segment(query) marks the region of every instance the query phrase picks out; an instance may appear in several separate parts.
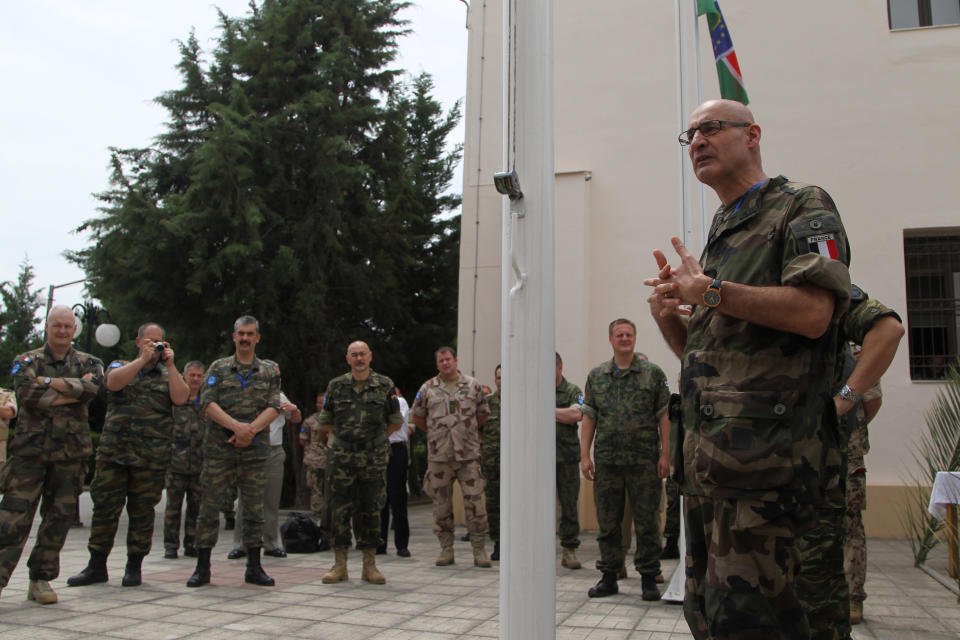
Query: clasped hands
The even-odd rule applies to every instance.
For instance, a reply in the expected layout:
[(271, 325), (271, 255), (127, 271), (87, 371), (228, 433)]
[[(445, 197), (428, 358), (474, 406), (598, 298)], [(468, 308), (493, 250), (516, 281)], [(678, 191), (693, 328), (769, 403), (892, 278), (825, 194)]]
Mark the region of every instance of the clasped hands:
[(251, 442), (258, 432), (252, 423), (243, 422), (234, 420), (233, 425), (234, 435), (229, 438), (226, 442), (233, 444), (238, 448), (244, 448), (250, 445)]
[(677, 237), (672, 237), (671, 242), (680, 259), (680, 264), (676, 267), (671, 266), (663, 252), (658, 249), (653, 252), (658, 268), (658, 276), (644, 280), (643, 284), (653, 288), (653, 292), (647, 300), (651, 307), (651, 312), (655, 317), (664, 318), (673, 315), (690, 315), (691, 311), (687, 306), (701, 303), (703, 293), (711, 281), (710, 277), (705, 275), (699, 262)]

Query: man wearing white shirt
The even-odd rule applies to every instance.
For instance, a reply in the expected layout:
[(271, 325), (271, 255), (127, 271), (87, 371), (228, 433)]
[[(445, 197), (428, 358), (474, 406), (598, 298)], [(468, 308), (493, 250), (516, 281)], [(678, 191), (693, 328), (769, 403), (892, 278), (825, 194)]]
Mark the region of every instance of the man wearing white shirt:
[(402, 427), (389, 435), (390, 455), (387, 470), (387, 500), (381, 512), (381, 538), (377, 553), (386, 554), (391, 510), (393, 515), (394, 538), (398, 557), (411, 557), (408, 547), (409, 539), (409, 526), (407, 510), (408, 495), (406, 486), (409, 457), (408, 441), (414, 427), (409, 421), (409, 406), (397, 387), (396, 392), (403, 421)]
[[(296, 424), (302, 421), (301, 411), (281, 392), (281, 413), (269, 425), (269, 439), (270, 449), (265, 466), (266, 482), (264, 493), (264, 522), (262, 536), (264, 555), (283, 558), (287, 555), (282, 545), (279, 533), (279, 505), (281, 497), (283, 482), (285, 455), (283, 444), (283, 431), (287, 419)], [(228, 555), (228, 559), (238, 559), (247, 555), (243, 540), (243, 526), (242, 501), (238, 501), (236, 524), (233, 536), (234, 548)]]

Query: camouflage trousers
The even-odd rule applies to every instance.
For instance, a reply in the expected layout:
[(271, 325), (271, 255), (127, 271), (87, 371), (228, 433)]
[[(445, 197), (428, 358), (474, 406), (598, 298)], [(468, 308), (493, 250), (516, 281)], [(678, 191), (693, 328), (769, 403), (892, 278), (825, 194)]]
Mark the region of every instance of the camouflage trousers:
[(800, 564), (800, 555), (795, 543), (796, 536), (812, 522), (812, 507), (806, 506), (793, 511), (785, 511), (776, 504), (745, 500), (713, 499), (697, 496), (685, 496), (684, 507), (686, 542), (686, 580), (684, 614), (692, 634), (698, 640), (805, 640), (810, 637), (807, 619), (793, 587)]
[(802, 563), (796, 582), (796, 590), (810, 625), (810, 639), (815, 640), (845, 640), (850, 637), (851, 629), (849, 615), (849, 590), (844, 569), (844, 551), (845, 531), (844, 527), (845, 507), (827, 503), (817, 507), (817, 522), (814, 528), (797, 541)]
[(258, 451), (249, 447), (239, 448), (219, 443), (210, 446), (209, 439), (204, 448), (204, 461), (201, 476), (201, 485), (203, 492), (197, 526), (197, 548), (212, 548), (217, 544), (220, 512), (232, 511), (234, 499), (239, 487), (243, 509), (243, 544), (247, 547), (262, 547), (261, 537), (264, 519), (263, 512), (264, 489), (266, 481), (265, 462), (265, 451)]
[(484, 492), (485, 506), (488, 522), (488, 531), (490, 539), (494, 542), (499, 542), (500, 538), (500, 467), (499, 450), (496, 455), (484, 453), (481, 458), (481, 464), (485, 485)]
[(578, 537), (580, 530), (578, 514), (578, 501), (580, 486), (580, 466), (578, 461), (567, 462), (560, 461), (556, 462), (556, 481), (560, 520), (558, 534), (563, 548), (577, 549), (580, 545), (580, 541)]
[(488, 532), (488, 520), (482, 500), (485, 484), (479, 459), (459, 462), (445, 462), (429, 461), (424, 482), (425, 493), (433, 500), (434, 530), (442, 548), (452, 547), (454, 542), (454, 523), (452, 493), (452, 487), (455, 479), (460, 483), (464, 505), (467, 529), (470, 534), (472, 545), (476, 548), (483, 548)]
[(108, 555), (113, 547), (121, 513), (125, 505), (128, 516), (128, 527), (126, 543), (127, 555), (147, 555), (151, 550), (156, 507), (162, 496), (165, 473), (163, 469), (145, 468), (119, 464), (109, 461), (97, 460), (90, 490), (93, 506), (93, 511), (88, 548)]
[(665, 483), (666, 505), (664, 528), (663, 535), (667, 538), (679, 539), (680, 527), (680, 496), (679, 487), (675, 481), (671, 478), (667, 478)]
[(844, 550), (844, 564), (850, 600), (863, 601), (867, 597), (864, 588), (867, 558), (866, 540), (862, 516), (862, 511), (866, 509), (866, 484), (865, 471), (859, 471), (848, 476), (846, 488), (846, 517), (845, 522), (847, 534)]
[(623, 519), (625, 495), (630, 502), (638, 543), (634, 561), (637, 571), (645, 576), (659, 574), (661, 549), (658, 517), (661, 498), (662, 484), (657, 475), (655, 465), (610, 465), (596, 462), (594, 493), (598, 522), (597, 540), (600, 550), (600, 558), (597, 563), (597, 569), (604, 572), (618, 572), (624, 563), (624, 551), (621, 524)]
[(316, 522), (321, 522), (325, 503), (325, 480), (326, 472), (324, 468), (317, 468), (305, 467), (305, 475), (306, 483), (310, 493), (310, 507), (312, 519)]
[(382, 456), (365, 452), (345, 452), (332, 449), (328, 452), (327, 464), (332, 546), (336, 548), (348, 548), (351, 542), (351, 517), (356, 524), (355, 533), (358, 549), (374, 549), (380, 545), (380, 515), (386, 500), (386, 459)]
[(0, 588), (5, 587), (18, 563), (25, 543), (29, 535), (38, 504), (40, 505), (41, 522), (37, 532), (36, 541), (27, 563), (31, 580), (55, 580), (59, 574), (59, 555), (76, 513), (77, 502), (86, 468), (85, 460), (77, 460), (50, 462), (12, 455), (0, 469), (0, 489), (4, 493), (0, 505)]
[(183, 525), (184, 535), (183, 540), (185, 548), (196, 548), (196, 529), (202, 493), (200, 481), (200, 474), (181, 474), (168, 471), (165, 482), (166, 490), (166, 503), (164, 523), (164, 549), (178, 550), (180, 545), (181, 516), (184, 499), (186, 499), (186, 511), (183, 518)]

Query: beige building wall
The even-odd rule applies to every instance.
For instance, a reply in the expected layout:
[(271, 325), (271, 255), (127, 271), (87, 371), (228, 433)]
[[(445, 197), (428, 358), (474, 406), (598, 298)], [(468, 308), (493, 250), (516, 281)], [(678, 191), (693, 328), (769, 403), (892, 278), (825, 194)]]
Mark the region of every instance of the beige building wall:
[[(722, 7), (735, 44), (757, 122), (762, 126), (764, 167), (769, 174), (821, 185), (834, 197), (851, 239), (853, 281), (907, 318), (903, 250), (903, 229), (960, 226), (953, 185), (958, 165), (955, 146), (959, 140), (960, 27), (889, 31), (885, 3), (821, 0), (793, 3), (723, 0)], [(670, 235), (683, 235), (678, 152), (679, 115), (675, 3), (609, 0), (598, 3), (558, 1), (555, 11), (555, 67), (557, 283), (557, 348), (564, 356), (566, 377), (582, 387), (588, 369), (611, 356), (605, 328), (612, 318), (626, 316), (638, 323), (638, 346), (675, 381), (680, 363), (667, 349), (649, 315), (643, 278), (653, 273), (652, 249), (668, 249)], [(458, 338), (461, 369), (492, 385), (493, 369), (500, 358), (501, 199), (492, 186), (492, 174), (501, 168), (501, 3), (472, 2), (470, 11)], [(869, 535), (897, 535), (894, 501), (913, 466), (911, 450), (939, 385), (910, 380), (906, 337), (884, 381), (884, 406), (872, 426), (868, 478), (872, 499), (867, 522)], [(705, 26), (701, 19), (702, 98), (718, 97), (716, 71)], [(708, 219), (719, 202), (708, 188), (705, 203)]]

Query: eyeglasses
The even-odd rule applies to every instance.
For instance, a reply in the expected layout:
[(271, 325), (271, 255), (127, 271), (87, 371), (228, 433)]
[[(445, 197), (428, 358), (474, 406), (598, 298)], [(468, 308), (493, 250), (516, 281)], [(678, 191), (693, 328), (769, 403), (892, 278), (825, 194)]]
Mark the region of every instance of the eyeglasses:
[(712, 136), (720, 132), (724, 126), (743, 127), (750, 127), (753, 123), (727, 121), (721, 120), (708, 120), (703, 122), (697, 127), (691, 128), (681, 133), (678, 137), (679, 143), (684, 146), (690, 145), (697, 131), (699, 131), (703, 136), (708, 137)]

